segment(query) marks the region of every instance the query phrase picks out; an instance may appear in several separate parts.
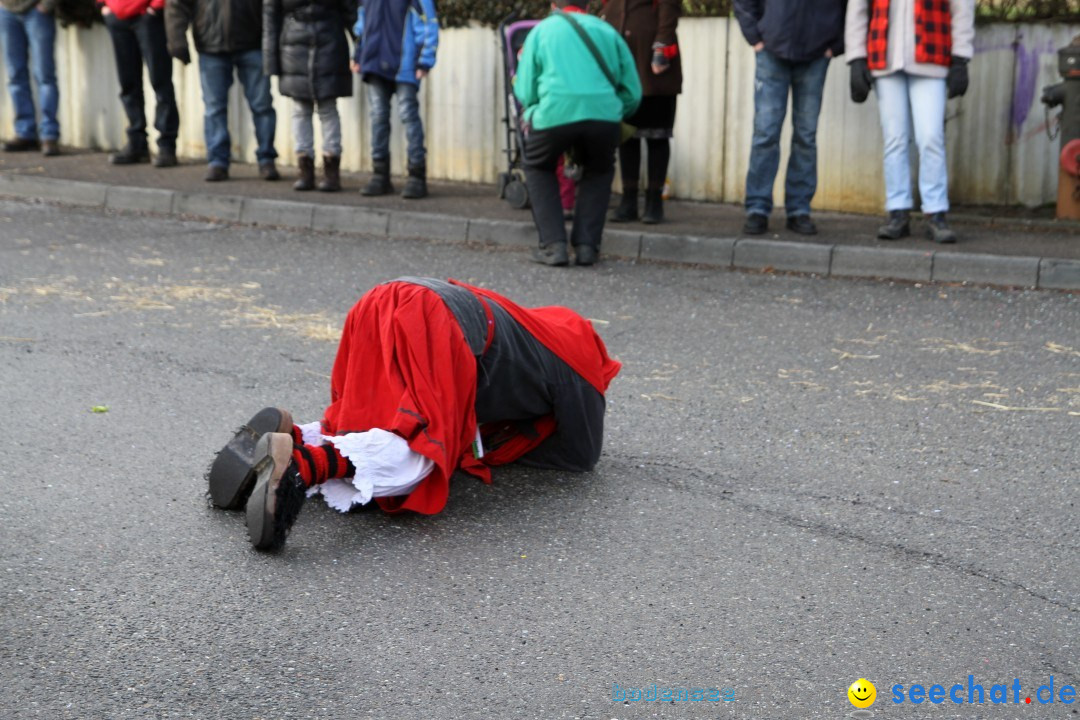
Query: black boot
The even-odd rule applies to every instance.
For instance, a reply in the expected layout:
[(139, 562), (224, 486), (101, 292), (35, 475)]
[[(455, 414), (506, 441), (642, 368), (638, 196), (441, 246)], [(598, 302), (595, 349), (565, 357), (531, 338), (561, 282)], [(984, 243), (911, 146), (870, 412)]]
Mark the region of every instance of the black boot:
[(341, 190), (340, 171), (340, 156), (324, 155), (323, 178), (318, 185), (319, 190), (325, 192), (336, 192)]
[(897, 240), (910, 235), (910, 210), (891, 210), (886, 224), (880, 226), (877, 233), (877, 238), (885, 240)]
[(309, 191), (314, 189), (315, 185), (314, 175), (315, 173), (314, 159), (306, 155), (299, 155), (297, 159), (298, 163), (299, 174), (298, 178), (294, 183), (292, 188), (296, 191)]
[(624, 186), (622, 196), (619, 204), (610, 217), (611, 222), (627, 222), (639, 219), (638, 210), (638, 189)]
[(123, 149), (110, 155), (109, 160), (111, 164), (118, 165), (127, 165), (150, 162), (150, 154), (149, 149), (145, 141), (138, 143), (129, 140)]
[(645, 195), (645, 210), (641, 221), (646, 224), (656, 224), (661, 222), (664, 218), (662, 189), (647, 189)]
[(426, 182), (426, 165), (408, 167), (408, 178), (402, 193), (402, 197), (406, 199), (419, 199), (427, 196), (428, 192)]
[(361, 194), (365, 196), (379, 196), (388, 194), (394, 191), (390, 178), (390, 161), (388, 157), (387, 159), (373, 161), (373, 175), (366, 185), (361, 190)]

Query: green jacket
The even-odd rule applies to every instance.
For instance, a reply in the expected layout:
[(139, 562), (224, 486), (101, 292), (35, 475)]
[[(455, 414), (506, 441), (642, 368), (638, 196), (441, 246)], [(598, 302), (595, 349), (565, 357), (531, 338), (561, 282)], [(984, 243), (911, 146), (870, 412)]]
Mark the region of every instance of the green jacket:
[(524, 117), (533, 128), (540, 130), (560, 125), (589, 120), (618, 122), (635, 112), (641, 100), (642, 90), (635, 63), (626, 43), (612, 26), (599, 18), (579, 12), (571, 14), (593, 41), (617, 83), (617, 88), (608, 80), (592, 54), (570, 22), (554, 13), (534, 27), (527, 35), (517, 68), (513, 91), (524, 108)]

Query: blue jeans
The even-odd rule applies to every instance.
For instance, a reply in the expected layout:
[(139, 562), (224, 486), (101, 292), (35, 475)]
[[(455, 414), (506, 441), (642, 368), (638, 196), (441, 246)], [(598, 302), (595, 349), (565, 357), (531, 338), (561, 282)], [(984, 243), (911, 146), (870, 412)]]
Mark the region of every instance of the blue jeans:
[[(60, 131), (57, 115), (59, 93), (56, 76), (54, 51), (56, 28), (54, 17), (33, 8), (21, 14), (16, 14), (0, 7), (0, 44), (3, 48), (9, 90), (15, 114), (15, 133), (18, 138), (29, 139), (58, 140)], [(37, 88), (41, 113), (40, 134), (29, 79), (31, 71)]]
[(228, 127), (228, 93), (233, 81), (234, 67), (239, 78), (252, 115), (257, 144), (256, 157), (260, 164), (271, 161), (278, 156), (274, 148), (276, 116), (272, 103), (270, 78), (263, 74), (261, 49), (229, 53), (199, 54), (199, 69), (204, 105), (204, 134), (209, 164), (228, 168), (230, 160), (231, 143)]
[(824, 57), (806, 62), (792, 62), (777, 57), (766, 50), (756, 53), (755, 90), (755, 109), (752, 145), (746, 182), (746, 214), (769, 215), (773, 207), (773, 187), (779, 164), (781, 131), (786, 114), (789, 90), (792, 98), (793, 126), (791, 148), (785, 182), (785, 208), (788, 216), (808, 215), (817, 184), (816, 132), (829, 59)]
[(395, 83), (379, 76), (373, 76), (369, 79), (368, 90), (372, 128), (372, 159), (384, 161), (390, 157), (390, 104), (391, 96), (396, 93), (398, 97), (399, 114), (405, 131), (407, 143), (407, 158), (409, 167), (424, 167), (426, 163), (426, 150), (424, 146), (424, 131), (419, 109), (417, 96), (419, 87), (410, 83)]
[(947, 88), (945, 79), (909, 75), (903, 71), (876, 78), (874, 84), (878, 98), (879, 112), (884, 142), (884, 176), (886, 188), (886, 211), (912, 209), (913, 203), (909, 153), (909, 148), (913, 133), (919, 156), (919, 186), (922, 210), (926, 215), (949, 211), (948, 182), (945, 142), (945, 116)]

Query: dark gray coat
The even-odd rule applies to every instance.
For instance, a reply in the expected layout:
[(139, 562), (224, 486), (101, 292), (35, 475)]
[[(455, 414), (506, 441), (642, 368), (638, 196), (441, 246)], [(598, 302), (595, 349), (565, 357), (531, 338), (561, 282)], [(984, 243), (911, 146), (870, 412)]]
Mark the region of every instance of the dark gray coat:
[(279, 92), (288, 97), (313, 101), (352, 96), (353, 78), (349, 68), (350, 55), (346, 34), (356, 15), (356, 0), (263, 0), (263, 52), (264, 72), (268, 75), (280, 75)]

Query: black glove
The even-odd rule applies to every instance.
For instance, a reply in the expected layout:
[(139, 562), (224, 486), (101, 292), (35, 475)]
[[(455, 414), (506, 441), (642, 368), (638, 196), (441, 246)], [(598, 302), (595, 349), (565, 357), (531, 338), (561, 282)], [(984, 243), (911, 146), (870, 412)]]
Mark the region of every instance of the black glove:
[(949, 99), (962, 96), (966, 93), (969, 83), (969, 77), (967, 67), (969, 60), (966, 58), (952, 56), (947, 78), (948, 97)]
[(174, 58), (181, 61), (185, 65), (190, 64), (191, 58), (189, 49), (186, 43), (182, 47), (170, 49), (170, 55)]
[(873, 77), (869, 69), (867, 60), (863, 58), (854, 59), (850, 64), (850, 88), (852, 100), (856, 103), (862, 103), (866, 101), (870, 93), (873, 82)]

